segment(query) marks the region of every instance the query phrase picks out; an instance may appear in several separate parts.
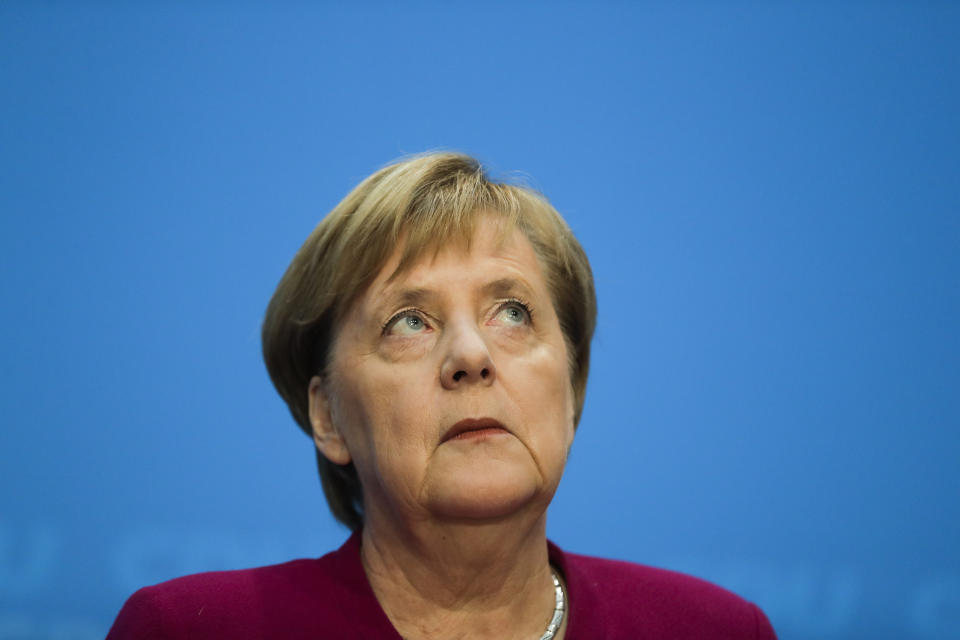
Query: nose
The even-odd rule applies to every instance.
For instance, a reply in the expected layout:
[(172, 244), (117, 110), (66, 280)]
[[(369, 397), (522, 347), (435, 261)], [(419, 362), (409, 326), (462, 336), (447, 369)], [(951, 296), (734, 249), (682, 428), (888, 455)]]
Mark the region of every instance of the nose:
[(441, 382), (444, 388), (452, 390), (476, 384), (490, 386), (496, 378), (496, 370), (486, 342), (476, 327), (464, 322), (464, 325), (448, 327), (446, 338), (447, 342), (440, 371)]

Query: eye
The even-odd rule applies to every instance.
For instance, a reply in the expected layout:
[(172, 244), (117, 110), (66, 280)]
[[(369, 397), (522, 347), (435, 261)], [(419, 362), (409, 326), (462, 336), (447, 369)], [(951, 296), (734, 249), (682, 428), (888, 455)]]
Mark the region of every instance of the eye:
[(529, 307), (520, 301), (513, 300), (503, 304), (496, 314), (495, 319), (506, 326), (513, 327), (523, 326), (529, 324), (531, 315)]
[(384, 335), (407, 336), (416, 335), (430, 329), (422, 315), (413, 310), (405, 310), (392, 317), (386, 324), (383, 331)]

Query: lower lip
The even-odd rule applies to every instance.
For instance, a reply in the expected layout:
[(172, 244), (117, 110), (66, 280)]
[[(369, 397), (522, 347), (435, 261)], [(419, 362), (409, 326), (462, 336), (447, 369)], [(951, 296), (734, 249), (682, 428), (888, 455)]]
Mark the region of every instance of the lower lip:
[(491, 427), (485, 428), (462, 432), (450, 439), (451, 440), (470, 440), (483, 439), (500, 434), (505, 434), (509, 433), (505, 429), (497, 427)]

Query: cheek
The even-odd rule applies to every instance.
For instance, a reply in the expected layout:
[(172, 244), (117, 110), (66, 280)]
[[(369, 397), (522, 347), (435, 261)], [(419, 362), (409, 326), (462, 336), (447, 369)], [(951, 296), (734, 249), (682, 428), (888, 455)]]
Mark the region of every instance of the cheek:
[(551, 353), (548, 357), (540, 359), (523, 377), (523, 387), (518, 389), (528, 424), (539, 426), (532, 435), (536, 438), (541, 449), (565, 453), (573, 439), (574, 396), (564, 354)]
[(351, 455), (360, 467), (377, 468), (378, 473), (385, 466), (394, 465), (401, 452), (422, 445), (424, 430), (416, 428), (430, 421), (429, 403), (416, 385), (403, 384), (406, 377), (402, 375), (377, 375), (368, 371), (366, 375), (352, 379), (345, 379), (339, 395), (341, 413), (339, 423)]
[(334, 425), (344, 439), (351, 456), (358, 467), (362, 467), (371, 449), (372, 433), (370, 426), (376, 419), (377, 408), (375, 403), (376, 397), (371, 398), (362, 384), (354, 376), (340, 374), (336, 377), (332, 390), (331, 417)]

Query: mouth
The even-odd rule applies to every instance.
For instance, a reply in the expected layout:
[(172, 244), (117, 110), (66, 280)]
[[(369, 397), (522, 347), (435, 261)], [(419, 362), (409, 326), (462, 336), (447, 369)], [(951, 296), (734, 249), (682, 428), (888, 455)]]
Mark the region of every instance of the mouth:
[(441, 441), (443, 443), (453, 440), (465, 440), (469, 439), (482, 438), (499, 434), (507, 434), (510, 432), (498, 421), (491, 418), (481, 418), (479, 419), (464, 419), (454, 424), (444, 435)]

